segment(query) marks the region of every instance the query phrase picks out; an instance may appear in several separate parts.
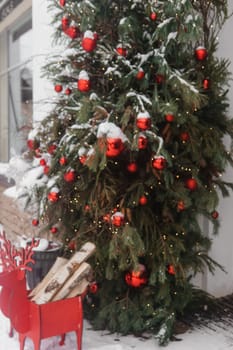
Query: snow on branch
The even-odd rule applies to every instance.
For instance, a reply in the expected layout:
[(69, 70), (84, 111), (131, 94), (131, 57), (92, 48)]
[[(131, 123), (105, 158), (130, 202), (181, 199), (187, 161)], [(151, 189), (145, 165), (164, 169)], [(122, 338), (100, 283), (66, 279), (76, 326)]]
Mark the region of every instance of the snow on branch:
[(150, 106), (152, 105), (152, 101), (146, 96), (138, 93), (134, 91), (130, 91), (126, 96), (128, 98), (135, 98), (137, 100), (140, 107), (136, 107), (136, 112), (143, 111), (145, 111), (146, 110), (145, 105), (146, 104)]
[(126, 136), (118, 126), (113, 123), (109, 122), (104, 122), (99, 125), (97, 133), (97, 138), (105, 137), (112, 138), (119, 138), (124, 142), (128, 141), (128, 139)]

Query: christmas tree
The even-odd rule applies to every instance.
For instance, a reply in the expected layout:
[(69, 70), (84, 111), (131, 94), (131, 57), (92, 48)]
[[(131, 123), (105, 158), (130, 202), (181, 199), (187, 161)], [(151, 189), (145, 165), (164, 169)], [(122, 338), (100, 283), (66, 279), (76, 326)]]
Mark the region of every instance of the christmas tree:
[(228, 16), (226, 0), (50, 0), (54, 15), (55, 39), (66, 47), (61, 54), (50, 59), (44, 68), (45, 73), (53, 83), (56, 94), (53, 111), (30, 133), (28, 144), (30, 151), (34, 158), (31, 173), (36, 174), (36, 180), (32, 192), (28, 193), (31, 200), (38, 203), (38, 215), (34, 224), (39, 220), (47, 224), (46, 228), (63, 240), (65, 254), (70, 255), (86, 241), (93, 241), (98, 248), (92, 262), (96, 283), (92, 288), (93, 294), (87, 298), (87, 315), (92, 321), (96, 328), (127, 333), (139, 334), (145, 331), (152, 331), (159, 339), (160, 344), (166, 344), (172, 333), (175, 321), (193, 297), (192, 277), (207, 265), (212, 273), (218, 264), (208, 254), (211, 243), (200, 223), (200, 216), (204, 216), (213, 223), (213, 233), (217, 232), (219, 224), (217, 207), (220, 195), (228, 195), (232, 184), (224, 182), (221, 176), (228, 164), (232, 165), (232, 157), (223, 142), (225, 136), (233, 136), (232, 122), (227, 116), (227, 85), (229, 78), (228, 61), (217, 57), (218, 33)]

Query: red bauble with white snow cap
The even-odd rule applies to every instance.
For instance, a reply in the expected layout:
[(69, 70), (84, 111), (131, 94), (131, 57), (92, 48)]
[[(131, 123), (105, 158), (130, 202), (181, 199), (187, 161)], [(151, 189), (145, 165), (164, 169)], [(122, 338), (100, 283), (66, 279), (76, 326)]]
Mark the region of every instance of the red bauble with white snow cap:
[(166, 159), (162, 156), (154, 156), (152, 160), (152, 167), (157, 170), (162, 170), (166, 167), (167, 163)]
[(123, 151), (124, 147), (123, 143), (121, 139), (122, 138), (107, 138), (107, 145), (106, 156), (109, 157), (115, 157), (119, 155)]
[(118, 44), (116, 50), (118, 54), (119, 55), (125, 57), (127, 56), (127, 50), (122, 44)]
[(136, 77), (138, 80), (142, 80), (145, 76), (145, 73), (143, 69), (141, 68), (139, 68), (138, 73), (137, 71)]
[(79, 73), (77, 86), (79, 91), (83, 92), (87, 92), (89, 91), (91, 87), (90, 80), (88, 74), (85, 70), (83, 70)]
[(206, 48), (202, 46), (200, 46), (196, 48), (195, 53), (196, 59), (199, 61), (204, 61), (206, 58), (208, 53), (207, 52)]
[(82, 41), (82, 46), (84, 50), (88, 52), (92, 52), (95, 49), (96, 45), (96, 38), (97, 36), (92, 31), (88, 30), (86, 31), (85, 32)]
[(117, 227), (121, 227), (124, 223), (125, 217), (124, 219), (124, 214), (120, 212), (116, 212), (112, 215), (111, 220), (112, 224)]
[(88, 152), (86, 148), (85, 147), (81, 147), (78, 152), (78, 154), (79, 160), (81, 164), (85, 164), (85, 163), (87, 159), (87, 154)]
[(50, 192), (49, 192), (47, 197), (50, 202), (57, 202), (59, 198), (59, 189), (57, 187), (53, 187)]
[(109, 122), (104, 122), (99, 125), (97, 133), (97, 138), (99, 139), (103, 138), (104, 140), (106, 137), (106, 146), (107, 144), (106, 155), (108, 157), (115, 157), (117, 156), (123, 151), (124, 147), (124, 142), (128, 141), (127, 137), (125, 135), (119, 127), (113, 123)]
[(140, 112), (137, 116), (136, 123), (137, 127), (141, 130), (146, 130), (150, 129), (151, 125), (151, 118), (148, 112), (146, 111), (144, 112)]

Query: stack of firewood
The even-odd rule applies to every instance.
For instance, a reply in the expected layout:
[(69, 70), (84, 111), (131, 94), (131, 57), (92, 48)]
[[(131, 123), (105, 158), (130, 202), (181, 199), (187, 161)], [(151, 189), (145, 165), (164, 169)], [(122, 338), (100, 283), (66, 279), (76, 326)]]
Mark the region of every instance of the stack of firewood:
[(54, 264), (49, 271), (42, 281), (30, 292), (29, 297), (37, 304), (43, 304), (48, 302), (60, 300), (66, 298), (68, 298), (83, 294), (92, 280), (92, 267), (85, 261), (95, 252), (95, 246), (92, 242), (87, 242), (82, 246), (80, 250), (75, 253), (69, 260), (61, 257), (57, 258)]

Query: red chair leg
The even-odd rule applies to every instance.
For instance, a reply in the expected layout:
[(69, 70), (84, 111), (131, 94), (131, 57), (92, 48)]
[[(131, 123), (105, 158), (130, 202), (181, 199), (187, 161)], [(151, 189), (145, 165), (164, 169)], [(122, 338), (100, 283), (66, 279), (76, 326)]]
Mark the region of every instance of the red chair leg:
[(78, 350), (82, 350), (82, 328), (80, 328), (76, 330), (76, 335)]
[(25, 335), (19, 334), (20, 349), (20, 350), (24, 350), (25, 341), (26, 337)]
[(11, 324), (10, 326), (9, 337), (13, 337), (14, 333), (14, 330)]
[(40, 343), (41, 341), (39, 337), (36, 337), (32, 339), (33, 341), (34, 346), (34, 350), (40, 350)]
[(60, 347), (61, 346), (65, 344), (65, 342), (66, 334), (62, 334), (61, 337), (60, 341), (59, 342)]

